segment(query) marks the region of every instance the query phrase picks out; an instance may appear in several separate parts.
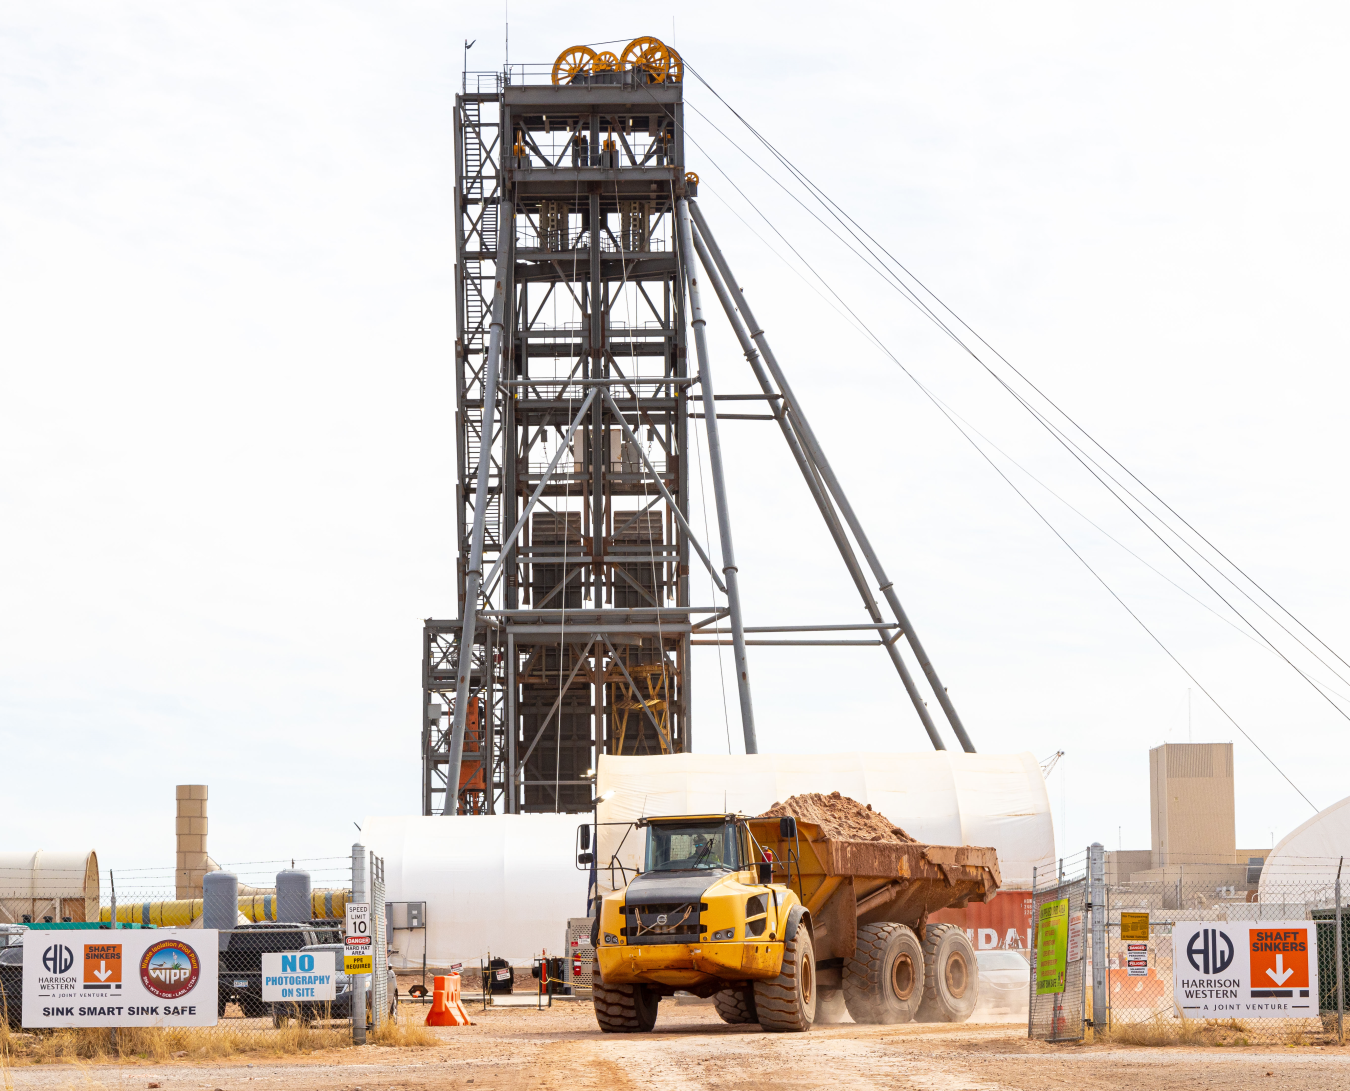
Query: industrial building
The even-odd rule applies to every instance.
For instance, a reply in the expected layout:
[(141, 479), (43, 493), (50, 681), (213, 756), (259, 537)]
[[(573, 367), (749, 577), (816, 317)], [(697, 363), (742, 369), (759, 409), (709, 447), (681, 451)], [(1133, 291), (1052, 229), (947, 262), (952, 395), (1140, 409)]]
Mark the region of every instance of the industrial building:
[(1258, 888), (1262, 865), (1270, 849), (1238, 849), (1236, 838), (1235, 790), (1232, 743), (1166, 743), (1149, 750), (1150, 849), (1107, 852), (1107, 882), (1113, 885), (1132, 883), (1174, 883), (1183, 877), (1190, 881), (1213, 882), (1215, 889), (1251, 897)]

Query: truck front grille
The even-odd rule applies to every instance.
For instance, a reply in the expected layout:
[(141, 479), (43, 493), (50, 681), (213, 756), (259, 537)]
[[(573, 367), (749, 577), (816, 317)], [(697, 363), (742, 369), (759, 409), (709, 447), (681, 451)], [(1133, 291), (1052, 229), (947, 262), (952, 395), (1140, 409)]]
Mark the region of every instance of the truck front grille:
[(701, 921), (701, 914), (707, 907), (705, 902), (682, 902), (678, 903), (661, 903), (637, 906), (625, 906), (624, 911), (626, 923), (622, 933), (629, 943), (648, 944), (698, 942), (705, 929)]

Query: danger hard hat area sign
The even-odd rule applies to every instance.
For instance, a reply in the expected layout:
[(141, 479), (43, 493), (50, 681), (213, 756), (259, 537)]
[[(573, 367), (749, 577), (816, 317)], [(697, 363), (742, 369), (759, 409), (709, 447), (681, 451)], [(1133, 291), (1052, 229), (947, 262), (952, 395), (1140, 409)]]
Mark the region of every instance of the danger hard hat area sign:
[(1214, 921), (1206, 922), (1177, 922), (1173, 928), (1174, 1002), (1182, 1015), (1197, 1018), (1280, 1018), (1316, 1016), (1318, 1012), (1316, 932), (1306, 921), (1272, 921), (1256, 923)]

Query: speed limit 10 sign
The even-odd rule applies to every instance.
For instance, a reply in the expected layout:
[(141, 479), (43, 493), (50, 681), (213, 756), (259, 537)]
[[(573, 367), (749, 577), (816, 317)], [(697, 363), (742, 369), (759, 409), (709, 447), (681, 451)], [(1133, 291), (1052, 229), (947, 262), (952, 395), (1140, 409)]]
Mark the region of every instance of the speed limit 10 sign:
[(347, 903), (345, 910), (345, 944), (351, 954), (364, 953), (371, 948), (370, 920), (371, 916), (369, 903)]

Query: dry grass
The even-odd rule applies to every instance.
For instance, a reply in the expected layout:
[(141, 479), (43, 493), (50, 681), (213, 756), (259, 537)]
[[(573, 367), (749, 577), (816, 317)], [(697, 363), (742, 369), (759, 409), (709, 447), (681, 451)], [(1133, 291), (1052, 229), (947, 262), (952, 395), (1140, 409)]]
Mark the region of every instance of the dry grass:
[(352, 1046), (349, 1026), (323, 1027), (294, 1024), (281, 1028), (232, 1028), (228, 1026), (186, 1028), (118, 1027), (115, 1039), (108, 1028), (65, 1028), (49, 1030), (14, 1032), (0, 1024), (0, 1066), (77, 1062), (96, 1063), (145, 1061), (162, 1062), (177, 1059), (200, 1061), (246, 1054), (282, 1055), (303, 1053)]
[(373, 1044), (394, 1047), (425, 1047), (438, 1045), (440, 1041), (434, 1032), (423, 1024), (422, 1017), (427, 1008), (400, 1005), (395, 1019), (387, 1020), (378, 1027), (368, 1032), (367, 1041)]
[[(202, 1061), (246, 1054), (282, 1056), (352, 1048), (351, 1029), (346, 1023), (335, 1026), (306, 1024), (296, 1020), (281, 1028), (252, 1026), (235, 1029), (227, 1019), (215, 1027), (182, 1028), (118, 1027), (115, 1038), (108, 1028), (71, 1028), (13, 1031), (0, 1019), (0, 1091), (12, 1091), (11, 1067), (22, 1065), (58, 1063), (164, 1062), (173, 1060)], [(421, 1023), (419, 1012), (401, 1004), (397, 1017), (368, 1032), (367, 1042), (387, 1047), (412, 1048), (438, 1045), (435, 1033)]]
[(1097, 1032), (1093, 1040), (1102, 1043), (1145, 1046), (1245, 1046), (1253, 1044), (1300, 1046), (1334, 1041), (1334, 1031), (1310, 1035), (1306, 1028), (1300, 1026), (1262, 1025), (1234, 1018), (1222, 1020), (1196, 1020), (1155, 1014), (1150, 1020), (1131, 1023), (1114, 1021), (1109, 1029)]

